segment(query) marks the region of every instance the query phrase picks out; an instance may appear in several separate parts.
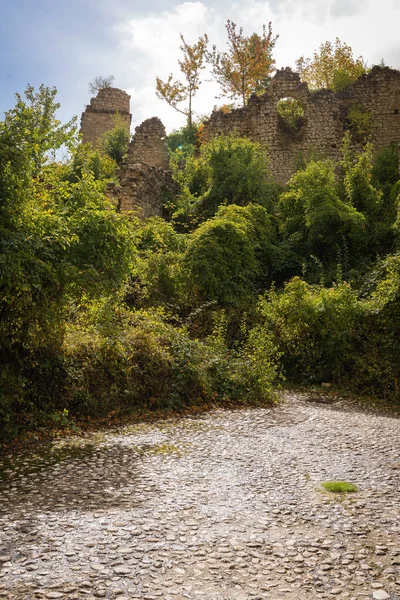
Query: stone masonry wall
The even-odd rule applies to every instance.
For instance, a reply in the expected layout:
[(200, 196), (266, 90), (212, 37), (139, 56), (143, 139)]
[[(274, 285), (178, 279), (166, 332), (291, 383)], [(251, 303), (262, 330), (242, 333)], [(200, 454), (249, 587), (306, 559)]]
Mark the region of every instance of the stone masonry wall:
[(112, 87), (99, 90), (97, 97), (91, 99), (90, 103), (82, 114), (80, 131), (83, 143), (90, 143), (94, 146), (97, 146), (102, 135), (115, 127), (115, 117), (118, 112), (129, 133), (132, 116), (130, 113), (130, 97), (125, 91)]
[[(345, 92), (335, 93), (330, 90), (309, 91), (307, 84), (301, 83), (299, 75), (288, 68), (277, 71), (266, 94), (260, 97), (252, 95), (247, 106), (227, 113), (215, 110), (205, 124), (204, 133), (205, 142), (220, 134), (236, 133), (261, 143), (268, 151), (272, 176), (280, 183), (285, 184), (294, 172), (298, 158), (311, 152), (331, 158), (337, 163), (340, 159), (340, 149), (345, 131), (345, 123), (348, 110), (352, 104), (360, 104), (371, 114), (373, 121), (372, 140), (375, 150), (389, 145), (394, 142), (400, 143), (400, 72), (386, 67), (374, 67), (369, 74), (364, 75), (348, 87)], [(305, 114), (305, 123), (295, 136), (285, 131), (280, 124), (277, 111), (277, 104), (280, 99), (289, 97), (297, 99), (303, 103)]]
[(171, 172), (152, 166), (137, 163), (134, 165), (124, 165), (119, 174), (120, 181), (119, 185), (111, 184), (107, 187), (107, 195), (120, 211), (135, 211), (141, 219), (149, 217), (162, 216), (163, 208), (166, 198), (167, 190), (174, 190), (174, 182), (172, 181)]
[(159, 118), (154, 117), (144, 121), (135, 129), (135, 133), (129, 146), (127, 162), (132, 165), (136, 162), (169, 170), (169, 159), (166, 132), (163, 124)]
[(127, 157), (121, 166), (118, 175), (120, 181), (119, 185), (108, 185), (107, 193), (110, 199), (118, 206), (121, 211), (132, 210), (136, 211), (141, 218), (162, 216), (163, 207), (168, 193), (174, 193), (175, 187), (169, 167), (169, 159), (165, 128), (159, 118), (154, 117), (145, 121), (136, 128), (136, 132), (129, 146)]

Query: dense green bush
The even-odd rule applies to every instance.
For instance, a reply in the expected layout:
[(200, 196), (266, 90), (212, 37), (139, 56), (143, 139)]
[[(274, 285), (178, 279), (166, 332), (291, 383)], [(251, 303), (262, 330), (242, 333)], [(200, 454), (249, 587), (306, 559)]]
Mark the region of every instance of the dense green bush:
[(193, 303), (197, 304), (213, 300), (220, 306), (242, 307), (254, 297), (257, 290), (257, 281), (260, 276), (273, 272), (278, 261), (278, 252), (275, 245), (276, 235), (269, 215), (262, 206), (252, 205), (243, 207), (233, 205), (220, 208), (215, 217), (202, 224), (190, 237), (183, 261), (183, 269), (191, 286), (190, 294)]
[(242, 206), (252, 203), (260, 204), (271, 212), (279, 189), (277, 185), (272, 182), (269, 174), (268, 161), (266, 150), (259, 144), (244, 138), (239, 138), (235, 136), (219, 136), (201, 146), (199, 157), (191, 157), (187, 160), (183, 169), (175, 169), (176, 179), (180, 186), (182, 192), (178, 198), (178, 205), (186, 206), (189, 201), (198, 218), (203, 220), (214, 215), (221, 204), (234, 204)]
[(374, 394), (400, 402), (400, 253), (387, 256), (379, 261), (372, 272), (369, 283), (372, 284), (372, 290), (362, 303), (364, 311), (363, 317), (358, 326), (359, 346), (354, 354), (355, 367), (351, 384), (355, 388), (366, 394)]
[(273, 397), (273, 383), (278, 374), (272, 344), (265, 342), (263, 357), (259, 360), (259, 350), (253, 334), (239, 351), (233, 352), (226, 347), (225, 342), (212, 337), (204, 341), (190, 339), (185, 329), (172, 326), (166, 322), (161, 313), (147, 311), (129, 312), (113, 307), (111, 321), (94, 322), (69, 326), (64, 343), (66, 382), (64, 399), (67, 407), (75, 413), (94, 415), (105, 414), (113, 410), (143, 410), (166, 409), (180, 410), (191, 405), (214, 402), (238, 402), (245, 403), (271, 401)]
[(182, 257), (187, 244), (187, 236), (177, 233), (172, 225), (160, 218), (152, 218), (137, 227), (136, 243), (138, 254), (132, 274), (131, 282), (127, 293), (131, 295), (133, 305), (150, 306), (157, 306), (161, 305), (178, 307), (186, 304), (185, 285), (182, 272)]
[[(104, 196), (103, 186), (83, 160), (80, 177), (67, 177), (76, 167), (77, 141), (73, 125), (61, 126), (54, 115), (58, 107), (55, 101), (55, 91), (42, 86), (37, 94), (29, 87), (24, 101), (19, 95), (15, 109), (7, 112), (0, 126), (0, 377), (6, 383), (0, 391), (0, 429), (3, 435), (17, 430), (25, 415), (48, 411), (60, 397), (52, 382), (60, 363), (59, 354), (63, 339), (67, 306), (73, 300), (78, 302), (83, 295), (99, 295), (117, 290), (129, 272), (133, 256), (131, 228), (128, 218), (118, 215)], [(64, 145), (71, 151), (71, 167), (59, 165), (52, 157)]]
[(290, 249), (299, 262), (307, 261), (312, 255), (329, 267), (336, 262), (339, 250), (345, 245), (354, 260), (365, 250), (367, 242), (364, 216), (352, 205), (341, 200), (338, 189), (338, 184), (333, 165), (330, 161), (311, 161), (301, 170), (294, 174), (288, 184), (287, 190), (279, 197), (279, 208), (282, 234), (289, 244)]
[(261, 301), (259, 308), (262, 324), (271, 335), (272, 343), (282, 354), (282, 360), (285, 377), (293, 381), (319, 383), (326, 381), (341, 385), (364, 394), (382, 395), (393, 400), (399, 400), (400, 354), (400, 256), (394, 255), (379, 263), (376, 269), (372, 292), (364, 299), (360, 299), (355, 291), (346, 283), (328, 288), (310, 285), (297, 277), (290, 281), (282, 291), (271, 290)]
[(264, 326), (272, 333), (274, 342), (283, 354), (283, 364), (286, 377), (299, 381), (311, 381), (315, 382), (328, 381), (340, 382), (352, 358), (356, 342), (356, 325), (360, 310), (356, 294), (347, 283), (328, 288), (311, 286), (297, 276), (287, 284), (282, 292), (273, 290), (261, 301), (259, 309)]
[(130, 137), (129, 130), (120, 115), (117, 115), (115, 119), (115, 125), (113, 129), (104, 133), (101, 139), (100, 145), (103, 152), (117, 163), (117, 165), (120, 165), (127, 154)]

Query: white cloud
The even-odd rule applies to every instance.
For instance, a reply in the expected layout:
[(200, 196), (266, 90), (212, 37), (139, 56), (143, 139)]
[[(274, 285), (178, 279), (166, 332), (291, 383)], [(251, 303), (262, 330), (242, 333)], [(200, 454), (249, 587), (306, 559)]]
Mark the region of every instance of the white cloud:
[[(133, 116), (133, 124), (137, 125), (145, 118), (158, 115), (169, 129), (182, 125), (184, 118), (155, 96), (155, 81), (156, 75), (165, 80), (172, 72), (175, 78), (180, 77), (178, 60), (182, 56), (179, 49), (181, 32), (188, 43), (193, 43), (203, 34), (215, 28), (216, 15), (201, 2), (183, 2), (170, 11), (164, 11), (160, 13), (152, 13), (132, 19), (115, 27), (120, 38), (121, 50), (124, 64), (129, 64), (131, 76), (127, 91), (132, 95), (131, 105)], [(196, 99), (198, 106), (203, 105), (206, 99), (201, 97), (201, 91)], [(212, 107), (206, 102), (208, 110)]]

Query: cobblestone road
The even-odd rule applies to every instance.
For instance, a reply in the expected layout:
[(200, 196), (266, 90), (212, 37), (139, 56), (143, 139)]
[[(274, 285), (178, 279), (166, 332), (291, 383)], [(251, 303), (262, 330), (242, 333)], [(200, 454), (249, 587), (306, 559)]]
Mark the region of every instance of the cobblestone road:
[[(4, 477), (0, 489), (0, 598), (15, 599), (87, 599), (244, 600), (250, 599), (293, 600), (332, 598), (391, 600), (400, 599), (400, 419), (375, 413), (365, 413), (340, 401), (330, 405), (310, 401), (306, 395), (287, 394), (278, 408), (214, 412), (198, 418), (132, 426), (98, 435), (90, 442), (72, 441), (53, 444), (51, 451), (29, 456), (12, 465), (3, 464)], [(339, 479), (358, 485), (359, 492), (345, 497), (322, 491), (321, 482)]]

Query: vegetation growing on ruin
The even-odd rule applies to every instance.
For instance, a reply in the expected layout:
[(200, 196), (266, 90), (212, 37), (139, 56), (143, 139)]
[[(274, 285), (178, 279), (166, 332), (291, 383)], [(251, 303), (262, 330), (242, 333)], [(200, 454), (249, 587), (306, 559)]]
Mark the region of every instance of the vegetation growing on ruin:
[(290, 97), (286, 98), (283, 98), (277, 102), (277, 112), (280, 126), (289, 134), (294, 135), (300, 131), (305, 122), (305, 112), (303, 104), (300, 100)]
[(351, 83), (355, 81), (367, 71), (366, 62), (362, 56), (355, 58), (351, 47), (347, 44), (336, 38), (334, 43), (327, 41), (321, 44), (319, 50), (315, 51), (312, 58), (300, 57), (296, 62), (297, 69), (300, 74), (303, 81), (308, 83), (310, 89), (321, 89), (325, 88), (334, 90), (336, 92), (342, 91)]

